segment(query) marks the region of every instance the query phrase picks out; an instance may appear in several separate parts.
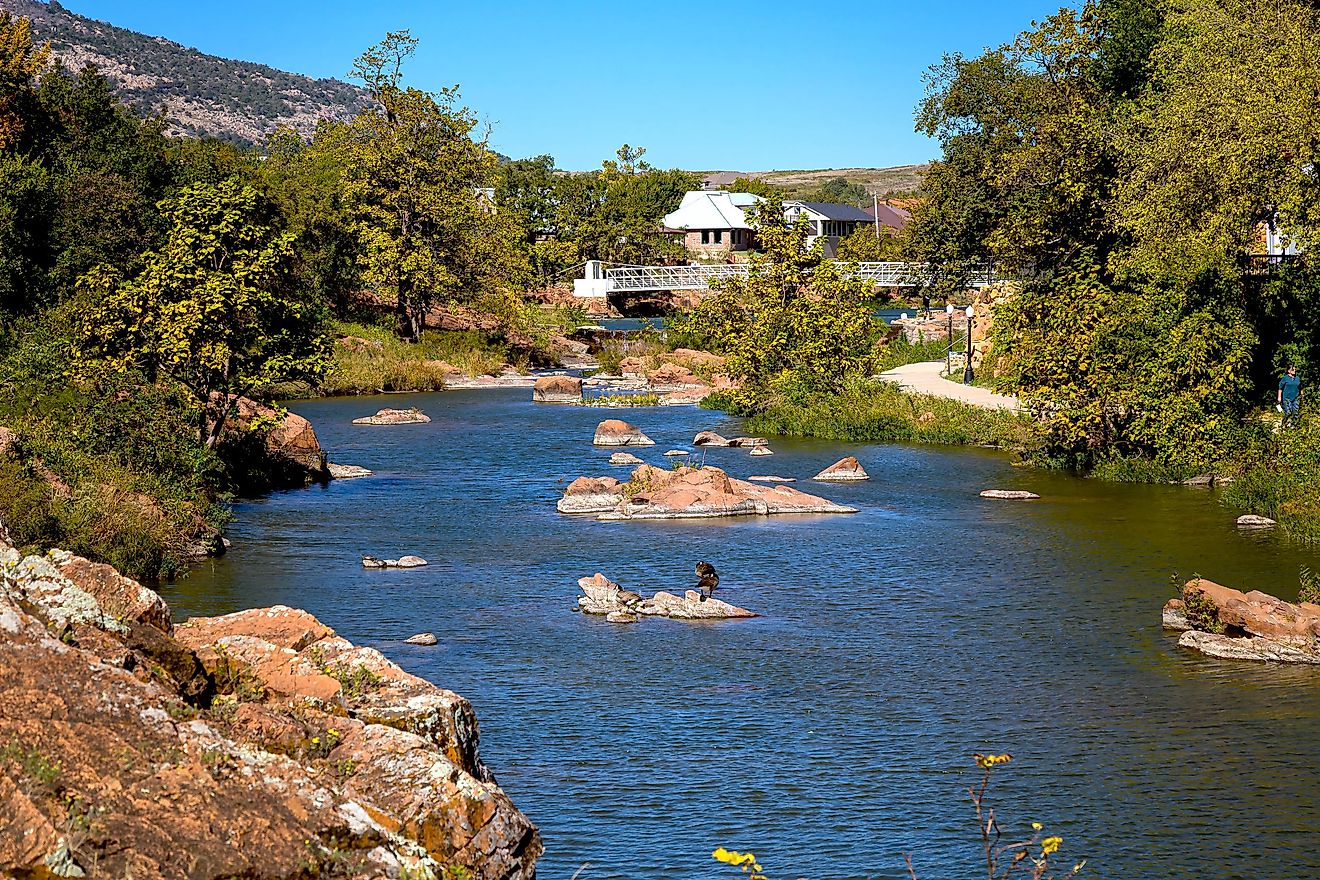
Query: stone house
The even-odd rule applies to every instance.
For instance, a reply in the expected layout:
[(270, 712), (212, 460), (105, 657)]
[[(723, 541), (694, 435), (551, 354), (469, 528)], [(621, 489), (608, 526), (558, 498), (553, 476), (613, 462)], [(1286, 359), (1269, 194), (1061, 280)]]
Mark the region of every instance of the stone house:
[(663, 218), (664, 231), (676, 236), (681, 235), (686, 249), (691, 256), (702, 258), (717, 258), (752, 249), (755, 242), (754, 233), (747, 220), (745, 211), (761, 201), (760, 197), (749, 193), (735, 193), (720, 191), (691, 191), (685, 194), (678, 208)]

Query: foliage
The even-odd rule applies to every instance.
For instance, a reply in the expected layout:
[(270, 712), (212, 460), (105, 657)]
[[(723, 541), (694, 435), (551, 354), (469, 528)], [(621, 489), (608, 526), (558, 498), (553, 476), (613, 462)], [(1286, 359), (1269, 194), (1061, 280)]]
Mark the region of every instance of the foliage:
[(872, 369), (877, 373), (882, 373), (903, 365), (941, 360), (945, 359), (948, 346), (945, 339), (929, 339), (914, 343), (909, 341), (906, 336), (900, 333), (897, 337), (877, 349)]
[(478, 331), (425, 331), (417, 343), (405, 343), (392, 333), (379, 327), (357, 324), (337, 323), (331, 326), (342, 341), (334, 347), (333, 361), (325, 376), (315, 388), (292, 386), (281, 389), (282, 393), (294, 396), (305, 396), (315, 393), (329, 395), (442, 390), (446, 383), (448, 365), (469, 376), (495, 374), (505, 362), (517, 358), (507, 344)]
[(1205, 632), (1220, 634), (1224, 633), (1225, 625), (1218, 617), (1218, 605), (1199, 587), (1200, 579), (1194, 577), (1184, 588), (1181, 595), (1184, 607), (1184, 615), (1193, 629)]
[(730, 192), (739, 193), (750, 193), (766, 198), (779, 191), (775, 186), (759, 178), (752, 178), (738, 177), (729, 185), (725, 189)]
[(887, 227), (882, 226), (878, 233), (873, 225), (861, 225), (851, 235), (841, 240), (836, 248), (836, 258), (843, 261), (863, 262), (905, 261), (905, 242), (899, 235)]
[(774, 194), (752, 211), (751, 224), (756, 228), (765, 253), (753, 256), (748, 277), (728, 279), (717, 293), (675, 323), (675, 335), (726, 356), (728, 373), (744, 381), (733, 400), (746, 411), (760, 409), (773, 384), (791, 380), (814, 394), (839, 391), (849, 376), (868, 372), (873, 360), (873, 348), (881, 329), (868, 304), (870, 285), (842, 273), (835, 263), (824, 260), (819, 245), (807, 246), (808, 226), (804, 216), (790, 226), (783, 221), (782, 200)]
[(274, 230), (264, 204), (252, 188), (230, 181), (219, 185), (193, 184), (161, 207), (169, 228), (163, 248), (143, 255), (143, 271), (126, 280), (117, 269), (102, 264), (79, 282), (84, 296), (77, 335), (78, 355), (85, 375), (108, 369), (120, 375), (139, 373), (151, 381), (168, 378), (191, 391), (200, 406), (199, 437), (209, 447), (218, 442), (233, 396), (258, 395), (280, 382), (318, 379), (326, 367), (327, 353), (318, 310), (292, 293), (288, 284), (291, 235)]
[[(1031, 419), (1003, 411), (981, 409), (948, 399), (906, 394), (891, 383), (854, 380), (839, 394), (817, 395), (783, 384), (776, 388), (763, 409), (747, 419), (746, 430), (757, 435), (803, 436), (850, 442), (915, 442), (960, 445), (991, 445), (1013, 448), (1027, 447), (1034, 435)], [(731, 400), (712, 396), (704, 406), (739, 411)]]
[(1266, 435), (1255, 441), (1242, 456), (1242, 470), (1224, 490), (1221, 497), (1226, 504), (1275, 519), (1296, 540), (1311, 543), (1320, 541), (1320, 422), (1305, 411), (1298, 425), (1280, 433)]
[(496, 158), (483, 141), (472, 138), (477, 122), (471, 111), (459, 105), (456, 86), (430, 92), (401, 87), (403, 63), (415, 52), (417, 40), (400, 30), (362, 54), (354, 64), (353, 75), (364, 83), (376, 104), (344, 127), (326, 127), (318, 134), (339, 152), (345, 169), (344, 196), (360, 246), (359, 259), (364, 279), (393, 301), (400, 337), (415, 341), (423, 330), (425, 313), (436, 301), (464, 299), (516, 273), (511, 219), (492, 208), (481, 193), (493, 180)]
[(1299, 585), (1298, 602), (1320, 605), (1320, 575), (1307, 566), (1302, 565), (1299, 572)]
[(844, 204), (856, 207), (865, 207), (872, 204), (872, 197), (865, 187), (842, 176), (837, 176), (826, 181), (806, 200), (811, 201), (835, 204)]

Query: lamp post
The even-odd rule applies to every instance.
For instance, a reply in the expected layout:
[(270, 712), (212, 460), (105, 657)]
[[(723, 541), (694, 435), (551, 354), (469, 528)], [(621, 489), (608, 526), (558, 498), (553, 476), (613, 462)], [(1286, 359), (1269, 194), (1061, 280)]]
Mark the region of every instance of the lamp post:
[(945, 375), (948, 376), (951, 371), (952, 329), (952, 324), (955, 308), (952, 303), (946, 303), (947, 327), (946, 366)]
[(970, 304), (965, 311), (967, 322), (966, 352), (963, 383), (969, 385), (973, 383), (972, 353), (973, 308)]

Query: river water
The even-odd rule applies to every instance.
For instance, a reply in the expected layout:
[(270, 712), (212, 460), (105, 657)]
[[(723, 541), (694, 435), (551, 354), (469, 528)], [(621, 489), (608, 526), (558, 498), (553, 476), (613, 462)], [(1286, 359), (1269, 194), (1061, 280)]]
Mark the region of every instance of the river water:
[[(1063, 856), (1088, 859), (1091, 878), (1320, 878), (1320, 669), (1215, 661), (1182, 651), (1158, 623), (1174, 572), (1295, 597), (1298, 565), (1320, 560), (1274, 535), (1240, 532), (1209, 491), (1170, 486), (1121, 486), (1014, 468), (1007, 456), (990, 451), (774, 439), (774, 457), (750, 458), (743, 449), (709, 450), (705, 459), (739, 476), (770, 473), (800, 478), (799, 487), (860, 508), (854, 516), (606, 524), (554, 512), (564, 484), (580, 474), (620, 474), (590, 442), (596, 421), (620, 413), (657, 440), (641, 457), (657, 463), (701, 429), (740, 430), (727, 416), (687, 407), (624, 411), (533, 405), (527, 388), (296, 402), (336, 461), (367, 466), (378, 475), (237, 504), (232, 551), (165, 591), (178, 617), (280, 603), (306, 608), (355, 642), (376, 646), (409, 670), (470, 698), (481, 721), (483, 755), (513, 799), (540, 826), (547, 846), (539, 876), (564, 879), (588, 861), (582, 880), (736, 876), (708, 855), (717, 846), (754, 850), (774, 880), (906, 876), (901, 854), (911, 852), (921, 880), (963, 880), (978, 875), (976, 828), (966, 797), (974, 752), (1009, 752), (1015, 760), (995, 776), (997, 815), (1012, 830), (1037, 820), (1064, 837)], [(682, 589), (701, 558), (721, 569), (721, 597), (765, 616), (710, 625), (654, 620), (622, 626), (573, 613), (577, 577), (599, 571), (634, 590)], [(349, 420), (384, 406), (420, 406), (434, 421), (418, 426), (354, 427)], [(845, 454), (856, 454), (873, 477), (860, 485), (817, 484), (804, 479)], [(422, 554), (432, 565), (411, 571), (366, 571), (357, 560), (362, 555)], [(989, 487), (1030, 489), (1044, 496), (1034, 503), (992, 502), (976, 495)], [(423, 629), (437, 633), (438, 648), (413, 648), (400, 640)]]

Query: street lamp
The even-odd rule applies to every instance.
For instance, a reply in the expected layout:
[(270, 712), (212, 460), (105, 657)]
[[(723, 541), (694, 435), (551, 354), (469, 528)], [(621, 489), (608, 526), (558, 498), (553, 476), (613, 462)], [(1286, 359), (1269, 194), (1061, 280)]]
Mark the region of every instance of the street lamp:
[(969, 385), (973, 383), (972, 353), (973, 306), (969, 305), (965, 311), (967, 322), (967, 329), (965, 363), (963, 383)]
[(948, 376), (951, 372), (952, 331), (952, 327), (953, 315), (955, 311), (955, 307), (951, 302), (946, 304), (947, 326), (946, 365), (945, 376)]

